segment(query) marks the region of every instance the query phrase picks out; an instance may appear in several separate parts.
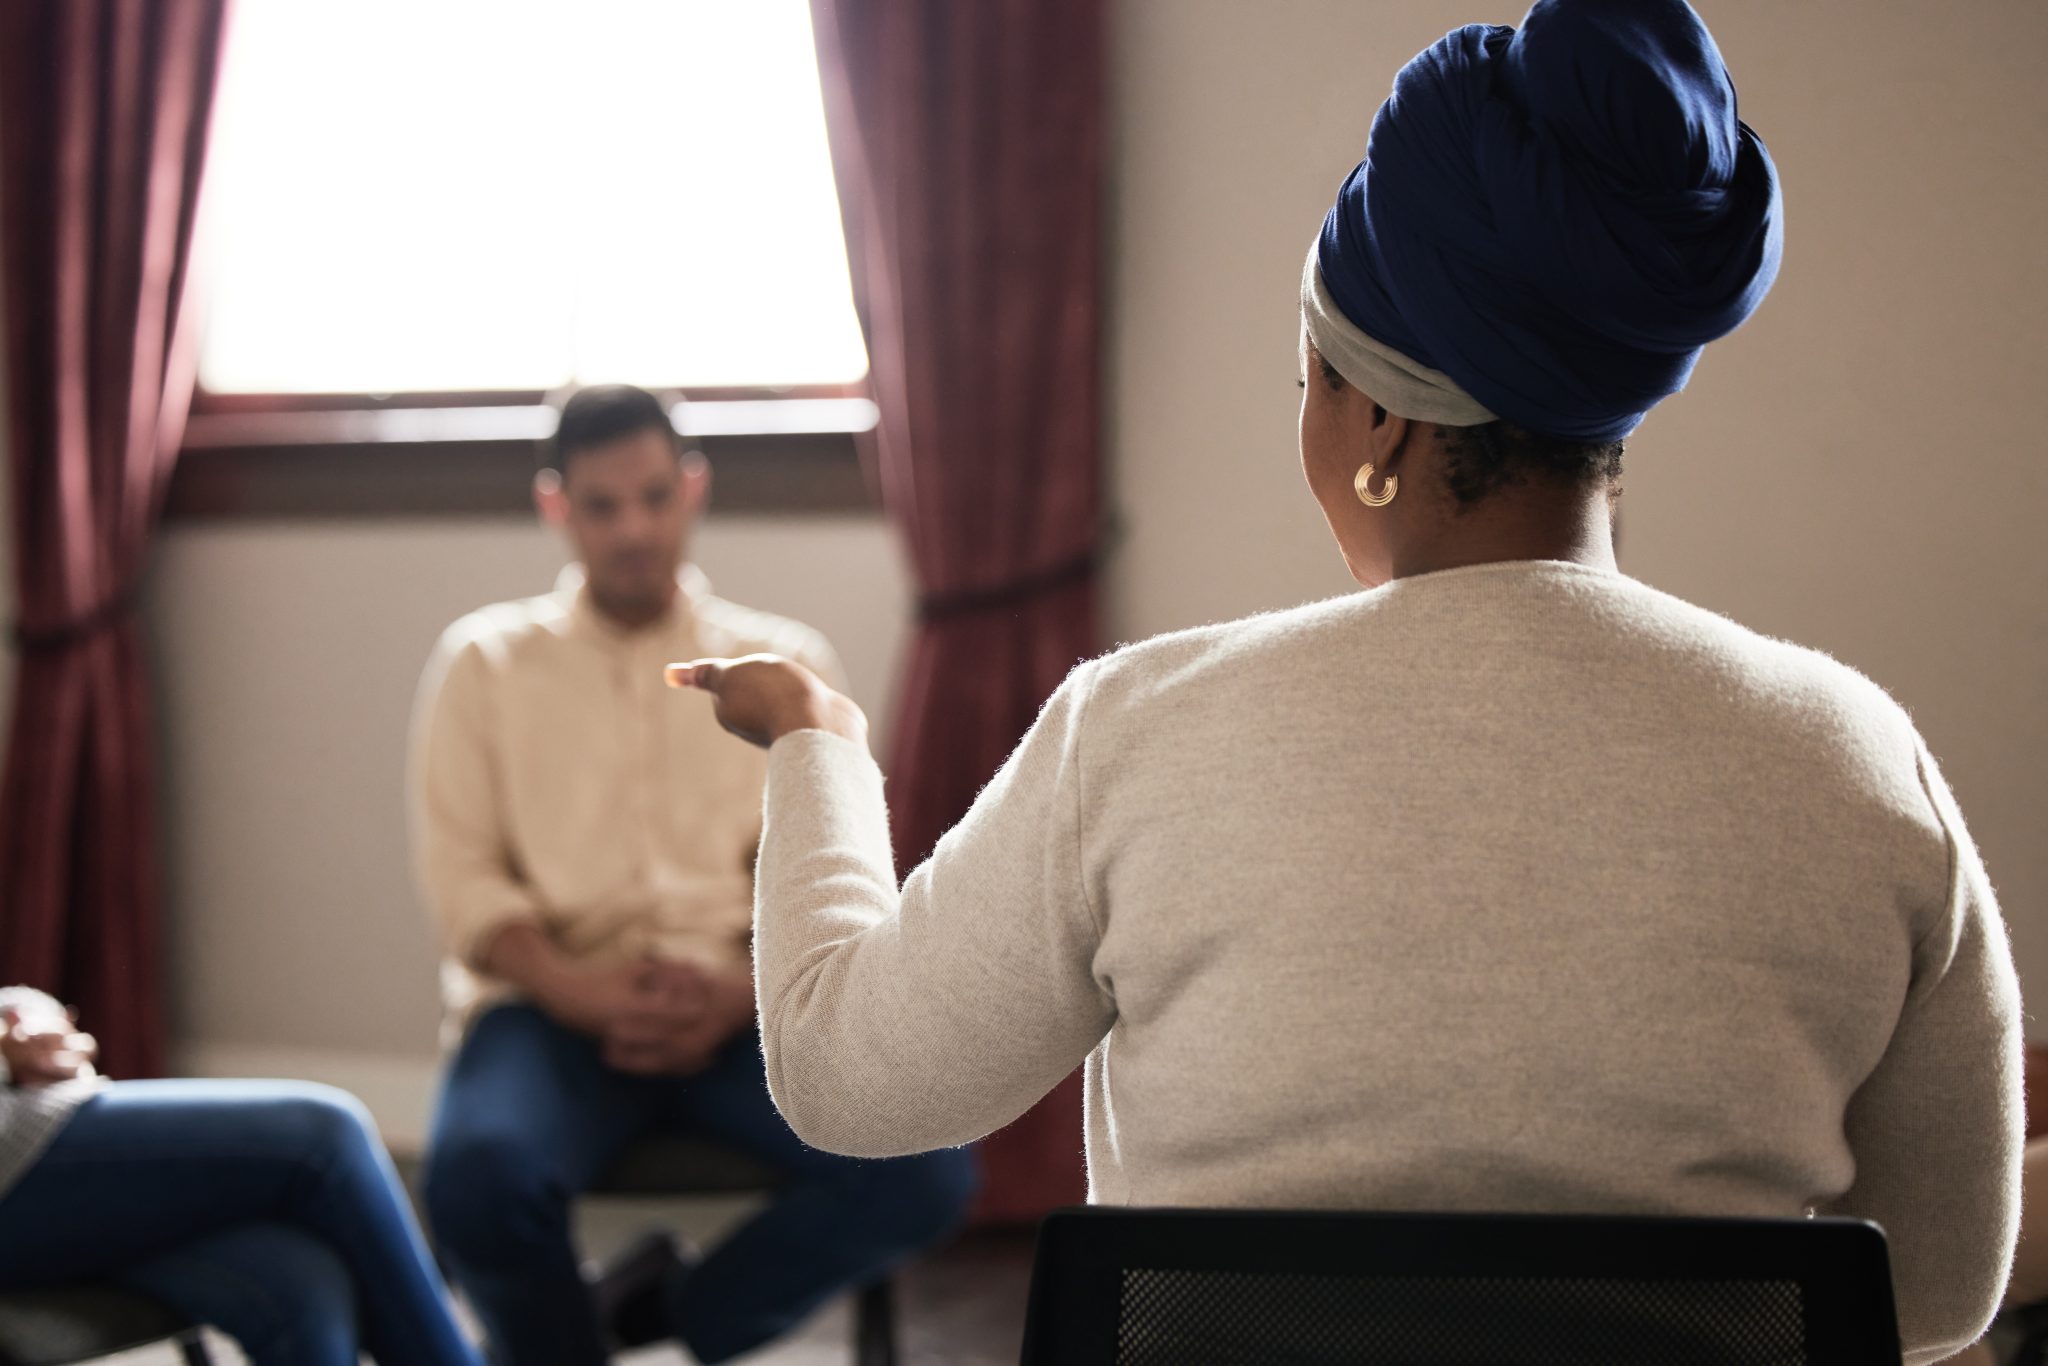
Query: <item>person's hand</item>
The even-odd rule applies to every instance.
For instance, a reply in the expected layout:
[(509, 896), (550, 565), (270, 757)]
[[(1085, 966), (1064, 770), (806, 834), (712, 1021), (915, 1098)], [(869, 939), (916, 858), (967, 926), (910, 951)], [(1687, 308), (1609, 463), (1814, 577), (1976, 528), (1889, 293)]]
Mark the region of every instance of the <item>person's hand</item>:
[(626, 1017), (666, 1009), (681, 1013), (688, 1007), (664, 986), (663, 965), (651, 959), (633, 963), (588, 964), (563, 961), (529, 977), (526, 987), (535, 1004), (553, 1019), (571, 1030), (602, 1040)]
[(604, 1035), (605, 1063), (621, 1071), (643, 1075), (690, 1075), (706, 1069), (726, 1042), (752, 1020), (754, 1004), (751, 964), (743, 964), (722, 971), (708, 969), (692, 961), (656, 963), (653, 999), (641, 998)]
[(57, 1014), (47, 1011), (28, 1016), (13, 1007), (0, 1009), (0, 1048), (16, 1086), (37, 1087), (96, 1075), (97, 1043), (92, 1036), (77, 1030), (74, 1013)]
[(712, 695), (716, 718), (726, 730), (764, 749), (794, 730), (814, 729), (826, 731), (865, 745), (868, 725), (860, 708), (800, 664), (774, 655), (758, 654), (736, 659), (706, 659), (668, 665), (665, 676), (671, 687), (696, 689)]
[(524, 992), (528, 999), (558, 1024), (598, 1041), (608, 1065), (642, 1075), (677, 1075), (702, 1070), (731, 1035), (751, 1020), (753, 1006), (751, 968), (747, 963), (727, 973), (713, 973), (694, 963), (648, 958), (629, 963), (588, 963), (567, 956), (538, 925), (515, 922), (499, 930), (484, 950), (484, 968)]
[(589, 962), (566, 955), (539, 924), (516, 920), (500, 928), (482, 948), (478, 965), (488, 974), (510, 984), (552, 1019), (571, 1030), (600, 1040), (627, 1013), (654, 1006), (663, 994), (662, 964), (650, 957), (637, 962)]

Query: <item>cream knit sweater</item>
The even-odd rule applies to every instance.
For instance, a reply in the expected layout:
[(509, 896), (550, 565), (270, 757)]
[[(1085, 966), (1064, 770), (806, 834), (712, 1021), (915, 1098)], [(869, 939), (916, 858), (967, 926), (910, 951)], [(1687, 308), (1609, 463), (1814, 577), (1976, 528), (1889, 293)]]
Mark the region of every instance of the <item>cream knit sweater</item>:
[(1088, 1163), (1094, 1202), (1164, 1205), (1866, 1216), (1888, 1230), (1908, 1362), (1945, 1356), (1981, 1331), (1999, 1298), (2015, 1237), (2020, 1127), (2018, 993), (1995, 896), (1948, 789), (1905, 713), (1864, 677), (1820, 655), (1762, 637), (1611, 571), (1526, 561), (1417, 576), (1368, 593), (1140, 643), (1076, 669), (969, 815), (897, 890), (879, 773), (861, 748), (817, 731), (788, 736), (772, 750), (755, 921), (767, 1077), (778, 1105), (806, 1141), (845, 1154), (895, 1154), (972, 1141), (1011, 1120), (1086, 1058)]

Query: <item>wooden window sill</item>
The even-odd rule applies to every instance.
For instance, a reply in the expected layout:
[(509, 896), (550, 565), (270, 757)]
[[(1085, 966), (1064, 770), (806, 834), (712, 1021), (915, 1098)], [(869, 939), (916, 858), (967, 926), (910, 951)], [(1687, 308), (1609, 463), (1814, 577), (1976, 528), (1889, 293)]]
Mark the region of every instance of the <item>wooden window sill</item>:
[[(314, 410), (250, 410), (208, 405), (192, 414), (164, 513), (172, 521), (532, 516), (531, 483), (538, 443), (552, 430), (553, 412), (542, 403), (461, 404)], [(810, 515), (873, 511), (877, 506), (861, 469), (855, 437), (873, 426), (873, 406), (863, 398), (824, 398), (695, 401), (682, 414), (684, 434), (711, 462), (716, 473), (711, 513)]]

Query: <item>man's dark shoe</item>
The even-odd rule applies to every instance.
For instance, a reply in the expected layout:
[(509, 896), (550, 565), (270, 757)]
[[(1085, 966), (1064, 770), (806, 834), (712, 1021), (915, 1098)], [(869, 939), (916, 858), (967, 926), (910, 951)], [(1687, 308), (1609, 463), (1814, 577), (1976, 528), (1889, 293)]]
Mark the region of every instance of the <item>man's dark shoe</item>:
[(666, 1230), (643, 1233), (602, 1266), (589, 1284), (599, 1321), (618, 1349), (631, 1349), (668, 1341), (676, 1333), (667, 1313), (666, 1289), (678, 1276), (702, 1258), (697, 1251)]

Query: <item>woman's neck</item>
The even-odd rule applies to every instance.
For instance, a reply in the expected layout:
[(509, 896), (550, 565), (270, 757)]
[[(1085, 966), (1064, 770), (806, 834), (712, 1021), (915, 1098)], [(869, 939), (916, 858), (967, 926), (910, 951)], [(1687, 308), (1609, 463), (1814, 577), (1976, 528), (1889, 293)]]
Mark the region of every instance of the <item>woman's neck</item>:
[(1486, 563), (1525, 560), (1561, 561), (1610, 570), (1617, 568), (1613, 534), (1614, 500), (1604, 488), (1531, 483), (1501, 490), (1475, 505), (1450, 511), (1405, 544), (1394, 546), (1393, 577), (1399, 578)]

